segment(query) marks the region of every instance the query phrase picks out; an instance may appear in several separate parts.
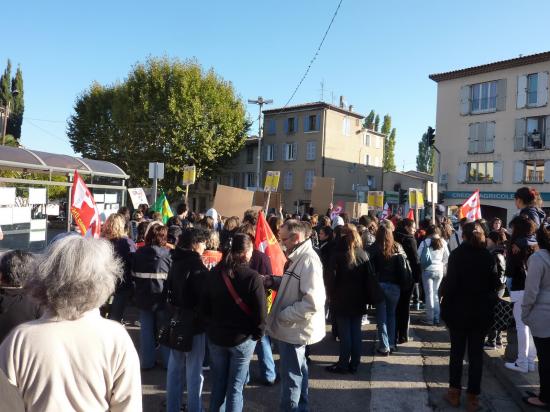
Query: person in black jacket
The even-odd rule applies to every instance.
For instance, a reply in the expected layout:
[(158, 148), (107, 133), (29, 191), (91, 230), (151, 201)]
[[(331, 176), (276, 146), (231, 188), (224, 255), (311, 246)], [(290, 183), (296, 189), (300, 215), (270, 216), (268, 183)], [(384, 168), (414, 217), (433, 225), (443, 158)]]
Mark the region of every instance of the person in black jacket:
[(407, 342), (409, 338), (410, 310), (410, 302), (414, 289), (418, 287), (418, 283), (420, 280), (422, 271), (418, 254), (418, 248), (414, 235), (416, 231), (416, 225), (414, 220), (406, 218), (400, 221), (396, 229), (395, 236), (395, 240), (400, 243), (404, 250), (412, 270), (412, 275), (414, 283), (406, 290), (402, 290), (399, 299), (396, 310), (396, 335), (397, 343), (400, 344)]
[(336, 318), (340, 340), (340, 352), (338, 362), (325, 368), (328, 372), (337, 373), (355, 373), (360, 363), (361, 351), (361, 328), (362, 318), (366, 311), (364, 292), (365, 276), (374, 274), (366, 253), (363, 249), (361, 239), (354, 225), (346, 223), (341, 230), (341, 236), (335, 247), (335, 251), (330, 260), (327, 278), (328, 282), (327, 289), (332, 303), (331, 307)]
[(191, 412), (200, 412), (202, 408), (201, 397), (203, 381), (202, 366), (205, 354), (206, 344), (204, 324), (199, 308), (205, 282), (208, 271), (201, 258), (206, 248), (206, 243), (209, 239), (209, 232), (203, 229), (191, 228), (185, 231), (180, 238), (176, 248), (172, 252), (172, 263), (166, 284), (165, 290), (168, 302), (177, 311), (186, 311), (191, 314), (193, 334), (192, 346), (190, 352), (182, 352), (174, 349), (170, 350), (167, 374), (167, 412), (179, 412), (181, 407), (184, 380), (187, 385), (187, 410)]
[(462, 229), (463, 242), (451, 253), (448, 264), (448, 270), (441, 289), (443, 298), (441, 315), (449, 330), (451, 344), (449, 369), (450, 373), (449, 389), (445, 398), (453, 407), (459, 407), (460, 399), (463, 360), (466, 348), (468, 348), (469, 370), (468, 374), (467, 405), (469, 411), (477, 410), (479, 406), (478, 396), (481, 390), (481, 382), (484, 338), (493, 321), (493, 313), (497, 298), (497, 292), (500, 282), (493, 257), (485, 247), (486, 243), (482, 227), (476, 223), (466, 223)]
[[(135, 306), (139, 309), (140, 329), (140, 353), (141, 369), (146, 370), (154, 368), (156, 361), (155, 351), (157, 331), (161, 324), (165, 322), (166, 316), (163, 294), (164, 284), (167, 278), (171, 263), (170, 249), (166, 248), (168, 228), (160, 224), (153, 224), (148, 231), (145, 238), (145, 245), (137, 250), (133, 257), (132, 266), (132, 273), (135, 286)], [(161, 345), (160, 350), (165, 367), (168, 363), (169, 349)]]
[(263, 335), (266, 318), (266, 296), (261, 276), (248, 266), (252, 255), (253, 245), (249, 235), (239, 233), (234, 236), (230, 252), (224, 258), (208, 275), (201, 301), (201, 309), (207, 320), (207, 331), (213, 378), (212, 394), (210, 400), (210, 412), (218, 411), (224, 404), (227, 411), (241, 411), (243, 406), (242, 390), (248, 374), (248, 368), (256, 343)]
[(14, 327), (22, 323), (40, 318), (41, 312), (39, 305), (29, 297), (22, 287), (27, 277), (35, 272), (37, 267), (36, 258), (31, 253), (18, 250), (14, 250), (4, 254), (0, 260), (0, 344)]

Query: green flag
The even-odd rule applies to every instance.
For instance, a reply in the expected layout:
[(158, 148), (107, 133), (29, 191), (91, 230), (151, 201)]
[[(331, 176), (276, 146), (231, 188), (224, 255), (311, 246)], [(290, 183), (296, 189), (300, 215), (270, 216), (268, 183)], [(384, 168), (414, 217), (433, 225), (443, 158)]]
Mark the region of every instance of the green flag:
[(164, 192), (161, 192), (161, 194), (158, 198), (154, 205), (151, 208), (153, 211), (161, 213), (163, 223), (166, 224), (169, 218), (173, 216), (170, 206)]

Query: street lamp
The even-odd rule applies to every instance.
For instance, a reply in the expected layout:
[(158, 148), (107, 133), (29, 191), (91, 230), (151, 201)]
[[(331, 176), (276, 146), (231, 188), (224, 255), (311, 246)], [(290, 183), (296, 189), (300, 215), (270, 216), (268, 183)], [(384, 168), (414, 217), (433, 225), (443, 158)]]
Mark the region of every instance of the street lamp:
[(256, 190), (259, 190), (260, 185), (261, 163), (261, 153), (262, 131), (262, 125), (261, 121), (262, 113), (262, 108), (264, 104), (269, 104), (273, 103), (273, 99), (264, 99), (260, 96), (256, 99), (248, 99), (248, 104), (256, 104), (259, 106), (258, 127), (258, 140), (257, 167), (256, 186)]
[[(9, 98), (7, 104), (7, 106), (3, 108), (4, 115), (3, 118), (4, 118), (2, 132), (2, 145), (5, 145), (5, 139), (7, 127), (7, 123), (10, 115), (11, 102), (11, 98)], [(20, 92), (16, 89), (12, 91), (12, 97), (16, 97), (19, 93)]]

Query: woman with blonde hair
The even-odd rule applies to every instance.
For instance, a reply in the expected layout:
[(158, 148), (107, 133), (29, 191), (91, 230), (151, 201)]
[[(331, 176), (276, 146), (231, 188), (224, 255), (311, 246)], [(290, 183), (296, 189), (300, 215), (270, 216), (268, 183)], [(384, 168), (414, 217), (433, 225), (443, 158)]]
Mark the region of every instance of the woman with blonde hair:
[(365, 298), (363, 294), (364, 277), (373, 273), (366, 253), (363, 249), (361, 239), (357, 230), (354, 225), (348, 223), (341, 228), (340, 237), (336, 242), (334, 252), (330, 258), (327, 276), (327, 289), (331, 303), (331, 309), (335, 315), (338, 328), (338, 333), (340, 340), (340, 352), (338, 362), (325, 368), (328, 372), (337, 373), (355, 373), (360, 363), (361, 353), (361, 330), (362, 318), (366, 311)]
[(121, 280), (117, 285), (109, 313), (109, 318), (116, 321), (121, 322), (123, 317), (125, 306), (132, 293), (132, 280), (131, 269), (132, 257), (136, 250), (135, 243), (128, 237), (125, 229), (126, 221), (124, 216), (117, 213), (109, 216), (103, 226), (101, 236), (112, 243), (116, 256), (123, 262), (123, 276)]

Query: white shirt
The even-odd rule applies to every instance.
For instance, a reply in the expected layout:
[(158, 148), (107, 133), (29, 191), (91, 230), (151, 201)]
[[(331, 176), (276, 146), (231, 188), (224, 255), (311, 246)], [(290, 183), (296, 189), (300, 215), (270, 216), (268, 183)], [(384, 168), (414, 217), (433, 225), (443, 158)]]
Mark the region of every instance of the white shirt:
[[(441, 271), (442, 273), (446, 273), (446, 266), (448, 261), (449, 255), (449, 251), (447, 243), (444, 239), (441, 239), (442, 245), (441, 249), (434, 250), (433, 248), (429, 248), (429, 251), (431, 259), (432, 264), (423, 270), (425, 271)], [(422, 256), (423, 249), (426, 247), (430, 247), (431, 243), (431, 238), (427, 238), (421, 242), (418, 251), (418, 255)]]

